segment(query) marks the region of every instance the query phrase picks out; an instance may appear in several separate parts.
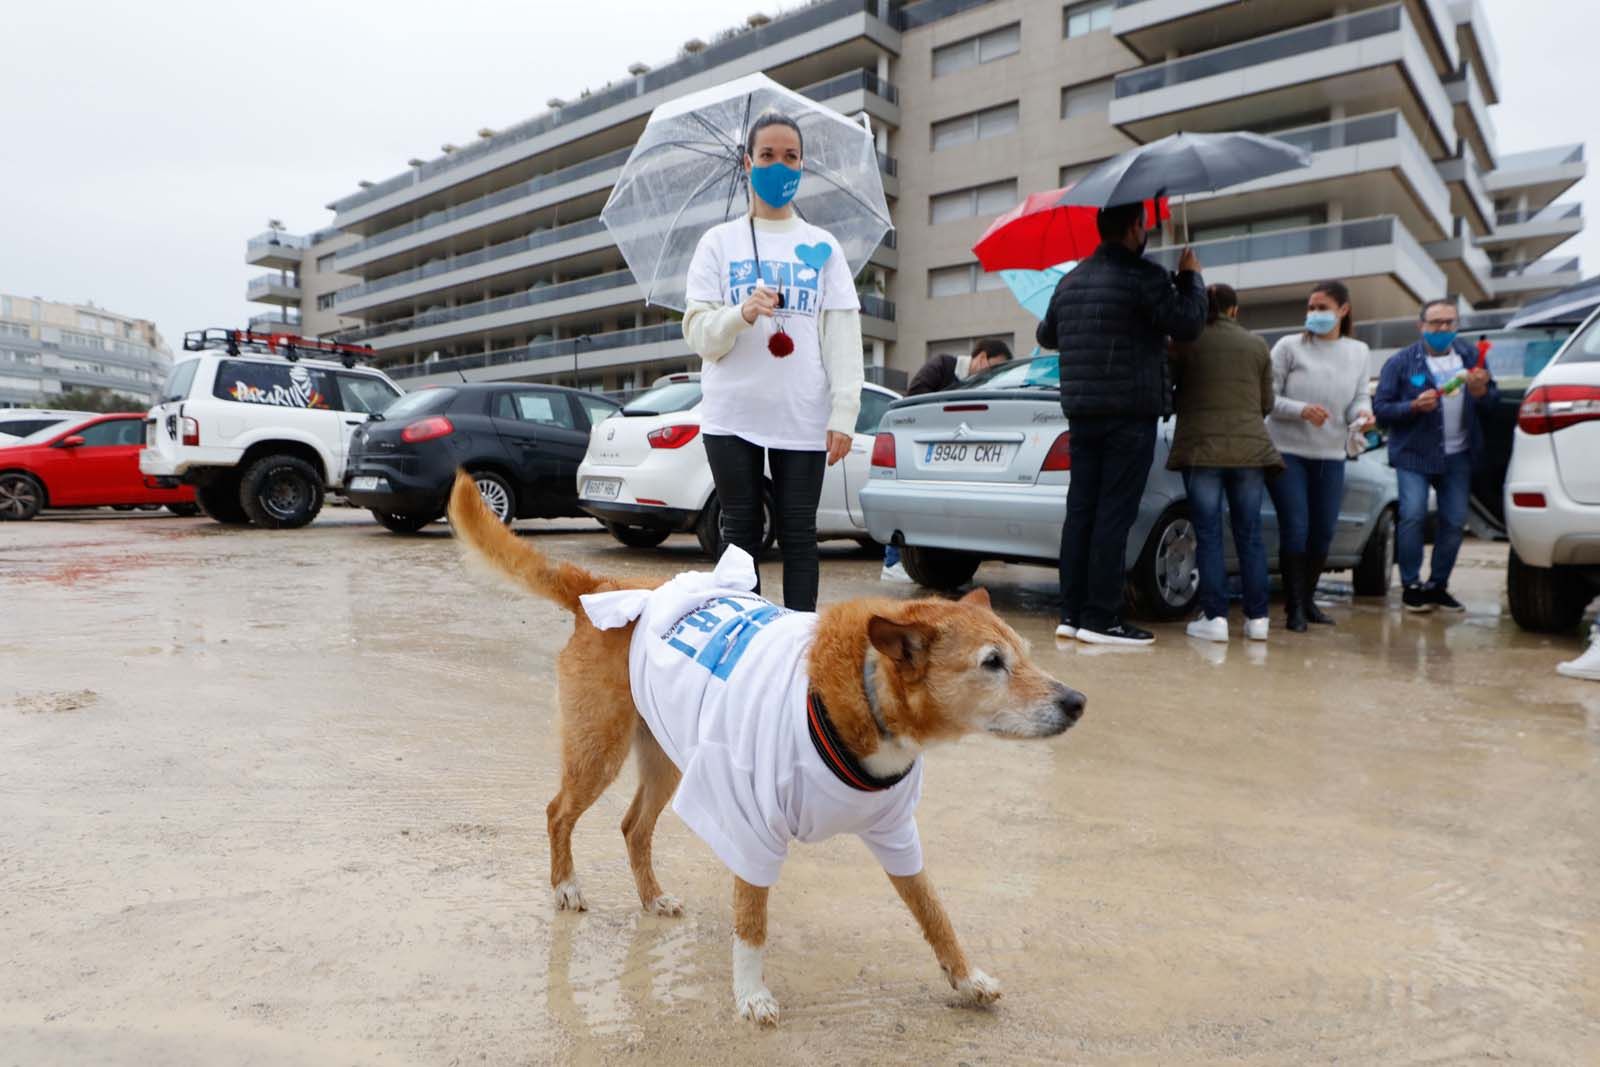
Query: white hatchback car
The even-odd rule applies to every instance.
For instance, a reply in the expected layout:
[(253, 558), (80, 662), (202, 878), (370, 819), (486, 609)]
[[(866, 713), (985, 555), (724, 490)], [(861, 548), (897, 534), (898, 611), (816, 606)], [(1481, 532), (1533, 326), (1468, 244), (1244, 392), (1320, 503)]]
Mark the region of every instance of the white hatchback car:
[[(676, 532), (693, 532), (708, 556), (718, 552), (720, 509), (707, 457), (699, 437), (701, 388), (697, 372), (664, 377), (592, 429), (588, 449), (577, 473), (579, 507), (601, 521), (618, 541), (633, 547), (654, 547)], [(898, 393), (870, 383), (862, 386), (862, 401), (849, 456), (826, 470), (817, 519), (819, 539), (854, 539), (866, 546), (872, 544), (858, 498), (868, 479), (871, 452), (878, 422)], [(772, 499), (767, 499), (763, 549), (770, 547), (776, 536)]]
[(1570, 338), (1530, 384), (1520, 409), (1504, 491), (1506, 525), (1511, 545), (1507, 575), (1508, 600), (1513, 619), (1524, 629), (1540, 632), (1561, 632), (1577, 626), (1590, 600), (1600, 591), (1600, 315), (1598, 311)]

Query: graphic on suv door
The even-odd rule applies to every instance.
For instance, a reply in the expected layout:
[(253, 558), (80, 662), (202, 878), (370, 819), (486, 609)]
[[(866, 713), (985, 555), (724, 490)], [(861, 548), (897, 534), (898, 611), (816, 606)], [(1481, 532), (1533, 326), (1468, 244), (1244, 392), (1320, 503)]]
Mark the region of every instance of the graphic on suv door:
[(282, 366), (242, 361), (226, 360), (219, 365), (213, 394), (218, 398), (263, 405), (308, 409), (331, 410), (329, 399), (332, 388), (328, 372), (295, 364)]

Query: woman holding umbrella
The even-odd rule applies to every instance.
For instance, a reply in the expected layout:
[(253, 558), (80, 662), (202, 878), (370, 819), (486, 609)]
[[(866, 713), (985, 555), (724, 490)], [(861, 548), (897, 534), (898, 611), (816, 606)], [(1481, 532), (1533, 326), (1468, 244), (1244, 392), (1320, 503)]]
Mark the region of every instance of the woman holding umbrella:
[(764, 468), (770, 468), (783, 564), (784, 602), (792, 610), (815, 611), (819, 581), (816, 518), (825, 467), (847, 456), (859, 407), (863, 368), (859, 305), (850, 269), (835, 237), (798, 217), (790, 203), (798, 191), (804, 168), (804, 140), (797, 122), (770, 111), (750, 124), (744, 147), (744, 167), (751, 192), (751, 212), (710, 228), (700, 239), (689, 265), (683, 326), (688, 346), (703, 358), (701, 431), (722, 511), (721, 539), (758, 556), (762, 538)]

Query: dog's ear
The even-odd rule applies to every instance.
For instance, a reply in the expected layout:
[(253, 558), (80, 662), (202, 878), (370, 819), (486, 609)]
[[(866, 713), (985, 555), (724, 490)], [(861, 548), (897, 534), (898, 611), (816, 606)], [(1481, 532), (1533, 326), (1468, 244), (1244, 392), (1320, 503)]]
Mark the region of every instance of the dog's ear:
[(882, 616), (874, 615), (868, 622), (868, 636), (875, 649), (892, 660), (898, 665), (919, 668), (925, 663), (931, 636), (925, 627), (917, 624), (907, 624)]
[(985, 587), (975, 587), (959, 599), (958, 603), (970, 603), (983, 608), (991, 608), (991, 599)]

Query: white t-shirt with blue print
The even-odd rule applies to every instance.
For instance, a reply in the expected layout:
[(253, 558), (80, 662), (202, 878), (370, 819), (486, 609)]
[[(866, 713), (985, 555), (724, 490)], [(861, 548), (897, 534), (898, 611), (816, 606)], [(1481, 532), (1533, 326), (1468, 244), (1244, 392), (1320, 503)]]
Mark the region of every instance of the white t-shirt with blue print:
[[(825, 230), (793, 217), (783, 220), (754, 220), (763, 285), (783, 293), (784, 305), (772, 319), (759, 318), (753, 327), (740, 332), (731, 350), (719, 361), (706, 361), (702, 369), (701, 427), (704, 434), (733, 435), (762, 447), (809, 451), (825, 451), (827, 424), (831, 409), (829, 386), (820, 347), (818, 327), (822, 310), (859, 310), (859, 304), (847, 260), (836, 240)], [(751, 219), (740, 217), (709, 229), (701, 238), (689, 267), (687, 300), (737, 306), (757, 288), (757, 258), (752, 249)], [(776, 321), (794, 340), (794, 351), (786, 357), (774, 357), (767, 347)]]

